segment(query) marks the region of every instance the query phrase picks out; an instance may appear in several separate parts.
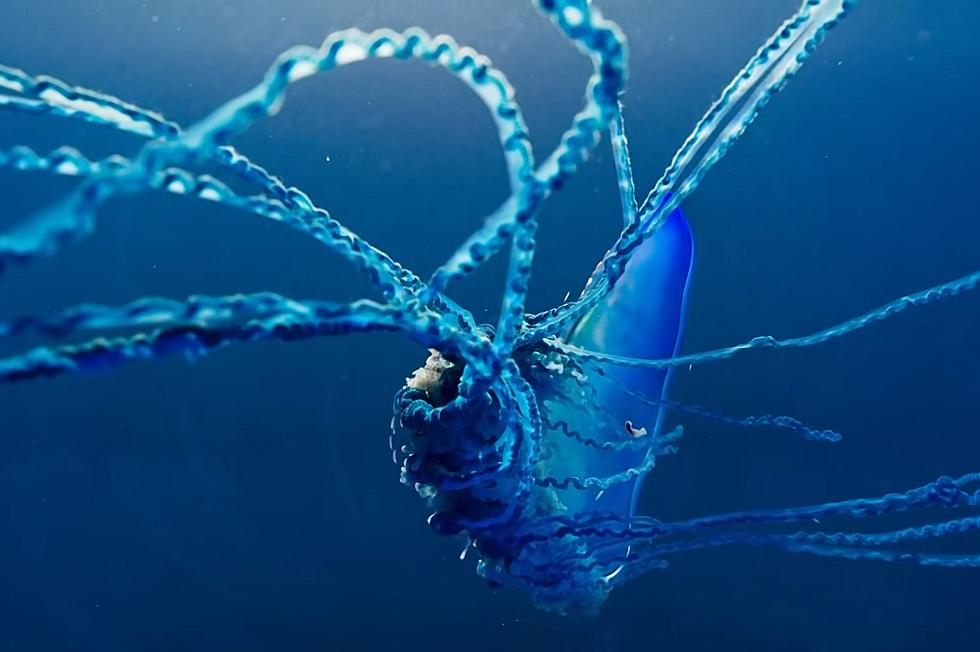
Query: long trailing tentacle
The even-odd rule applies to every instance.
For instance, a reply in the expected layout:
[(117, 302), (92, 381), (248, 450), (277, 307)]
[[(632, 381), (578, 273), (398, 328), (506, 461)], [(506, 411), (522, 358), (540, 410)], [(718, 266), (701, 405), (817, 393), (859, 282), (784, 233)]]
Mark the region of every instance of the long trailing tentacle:
[(623, 229), (633, 229), (638, 217), (638, 210), (636, 193), (631, 161), (625, 127), (622, 103), (619, 103), (614, 123), (610, 127), (611, 142), (620, 196), (620, 201), (623, 214)]
[[(0, 384), (24, 380), (105, 369), (133, 360), (154, 359), (177, 353), (196, 358), (231, 344), (261, 341), (306, 339), (318, 336), (382, 330), (405, 330), (408, 326), (401, 311), (366, 301), (347, 304), (290, 300), (274, 295), (213, 299), (197, 298), (185, 303), (143, 300), (116, 309), (98, 306), (78, 307), (51, 321), (28, 319), (6, 325), (8, 332), (32, 329), (61, 334), (93, 327), (114, 328), (166, 324), (150, 332), (109, 338), (101, 337), (78, 344), (39, 347), (22, 354), (0, 360)], [(245, 316), (245, 320), (237, 319), (235, 312)]]
[(836, 557), (943, 566), (980, 566), (980, 554), (941, 554), (895, 549), (897, 545), (909, 544), (974, 530), (980, 528), (980, 516), (955, 517), (937, 522), (878, 533), (805, 531), (782, 532), (772, 529), (783, 525), (819, 523), (821, 519), (831, 517), (869, 518), (927, 508), (970, 509), (980, 506), (980, 490), (970, 488), (980, 482), (980, 473), (971, 473), (956, 479), (945, 477), (908, 491), (871, 498), (854, 499), (796, 508), (736, 512), (667, 523), (651, 517), (633, 517), (611, 512), (593, 512), (577, 517), (558, 515), (529, 523), (523, 535), (525, 544), (572, 535), (590, 542), (564, 556), (550, 559), (523, 569), (533, 577), (535, 573), (553, 572), (556, 567), (576, 569), (623, 564), (621, 572), (601, 579), (618, 585), (653, 568), (664, 566), (664, 557), (675, 553), (727, 545), (773, 546), (792, 552), (803, 552)]
[[(584, 106), (576, 115), (557, 146), (533, 174), (538, 183), (534, 203), (543, 201), (578, 169), (598, 143), (603, 130), (609, 126), (618, 113), (618, 97), (624, 88), (627, 74), (625, 37), (617, 25), (607, 20), (586, 0), (535, 0), (537, 8), (552, 20), (563, 34), (593, 61), (593, 74), (586, 89)], [(430, 278), (432, 292), (442, 291), (452, 281), (466, 277), (506, 246), (528, 211), (523, 202), (528, 201), (513, 193), (497, 210), (485, 219), (478, 230), (457, 247), (453, 254)]]
[[(547, 350), (534, 350), (526, 354), (529, 374), (539, 387), (538, 398), (551, 429), (560, 431), (583, 444), (602, 449), (617, 450), (624, 448), (644, 448), (653, 444), (644, 442), (645, 437), (628, 437), (621, 441), (598, 441), (574, 431), (565, 419), (551, 420), (549, 414), (554, 405), (560, 411), (575, 410), (583, 421), (608, 432), (623, 432), (624, 424), (610, 413), (595, 388), (596, 377), (601, 377), (615, 384), (621, 392), (641, 405), (666, 409), (673, 412), (719, 422), (738, 428), (773, 428), (790, 430), (810, 441), (838, 442), (843, 436), (834, 430), (813, 428), (790, 416), (772, 414), (736, 417), (694, 404), (684, 403), (664, 398), (653, 398), (623, 382), (612, 370), (607, 370), (602, 364), (587, 360), (577, 360), (557, 349)], [(566, 383), (550, 382), (557, 373)]]
[(66, 309), (52, 317), (39, 317), (27, 316), (0, 323), (0, 338), (34, 333), (50, 337), (64, 337), (81, 331), (121, 329), (180, 324), (196, 324), (207, 328), (232, 320), (240, 320), (281, 315), (312, 315), (327, 308), (329, 304), (309, 301), (297, 301), (269, 291), (260, 293), (219, 296), (194, 295), (183, 301), (158, 297), (141, 298), (119, 306), (96, 304), (83, 304)]
[(0, 107), (17, 108), (30, 106), (36, 110), (112, 127), (130, 133), (152, 138), (171, 138), (180, 133), (180, 126), (157, 113), (122, 100), (111, 95), (71, 85), (50, 76), (34, 76), (16, 68), (0, 65), (0, 88), (16, 93), (19, 96), (5, 96), (0, 103)]
[(779, 339), (772, 336), (759, 336), (743, 343), (727, 347), (657, 360), (633, 358), (587, 350), (556, 339), (549, 339), (548, 344), (579, 359), (625, 367), (661, 369), (727, 359), (747, 350), (766, 348), (802, 348), (816, 345), (856, 331), (893, 316), (913, 306), (922, 306), (975, 289), (980, 283), (980, 270), (958, 278), (894, 300), (859, 316), (810, 334), (791, 338)]
[(109, 158), (104, 164), (88, 161), (69, 148), (61, 148), (48, 157), (39, 156), (20, 146), (4, 153), (4, 164), (9, 167), (49, 171), (63, 174), (88, 175), (88, 179), (75, 194), (44, 210), (0, 237), (0, 270), (11, 262), (24, 262), (55, 253), (67, 244), (83, 238), (94, 230), (95, 210), (114, 193), (108, 180), (123, 180), (130, 192), (145, 188), (159, 188), (179, 194), (187, 194), (228, 204), (270, 217), (311, 234), (353, 262), (390, 298), (401, 288), (420, 284), (418, 278), (363, 241), (315, 205), (301, 192), (284, 186), (247, 159), (228, 148), (219, 148), (214, 158), (247, 178), (264, 182), (282, 199), (262, 194), (242, 198), (221, 182), (206, 175), (197, 176), (172, 166), (149, 172), (141, 180), (133, 176), (136, 163), (117, 156)]
[[(276, 193), (284, 199), (262, 194), (245, 196), (237, 193), (221, 181), (209, 175), (199, 175), (174, 167), (168, 167), (146, 179), (145, 184), (147, 188), (216, 202), (284, 224), (313, 238), (352, 259), (356, 259), (369, 277), (377, 283), (382, 282), (375, 266), (357, 257), (358, 241), (354, 238), (348, 238), (345, 230), (323, 210), (304, 200), (302, 195), (295, 192)], [(61, 175), (97, 178), (125, 172), (133, 165), (132, 161), (116, 154), (95, 162), (71, 147), (60, 147), (46, 155), (38, 154), (28, 147), (19, 146), (0, 152), (0, 168), (11, 168), (22, 171), (42, 171)], [(30, 221), (0, 237), (0, 260), (5, 253), (9, 260), (27, 260), (45, 253), (53, 253), (60, 245), (48, 238), (54, 235), (55, 229), (62, 228), (62, 237), (74, 239), (95, 227), (91, 222), (75, 222), (72, 216), (55, 211), (46, 215), (44, 219)], [(223, 153), (229, 163), (244, 174), (260, 176), (260, 168), (247, 159), (229, 150)], [(403, 271), (399, 278), (409, 286), (419, 281), (412, 273)], [(401, 269), (389, 259), (391, 270)]]
[(970, 491), (969, 487), (980, 482), (980, 473), (971, 473), (956, 479), (944, 477), (926, 485), (905, 492), (889, 494), (880, 497), (849, 500), (801, 508), (737, 512), (668, 524), (656, 523), (661, 535), (688, 534), (691, 538), (669, 543), (657, 543), (654, 537), (649, 539), (653, 544), (641, 551), (640, 555), (657, 557), (670, 552), (734, 543), (775, 546), (794, 552), (807, 552), (827, 556), (946, 566), (980, 566), (980, 554), (950, 555), (886, 549), (899, 544), (907, 544), (969, 531), (980, 527), (980, 516), (957, 517), (938, 522), (879, 533), (803, 531), (789, 533), (763, 532), (737, 529), (744, 526), (769, 526), (807, 521), (817, 522), (824, 517), (845, 516), (865, 519), (885, 514), (932, 507), (952, 508), (975, 508), (980, 506), (980, 490)]
[(696, 187), (710, 168), (721, 159), (769, 101), (804, 64), (829, 30), (854, 6), (854, 0), (803, 0), (800, 10), (780, 26), (769, 40), (740, 71), (694, 128), (640, 209), (637, 219), (621, 233), (617, 241), (606, 253), (579, 299), (527, 318), (524, 341), (534, 341), (563, 332), (606, 294), (621, 274), (631, 254)]
[[(223, 143), (258, 119), (277, 112), (291, 83), (316, 73), (369, 58), (417, 58), (440, 65), (468, 83), (489, 108), (498, 128), (514, 194), (529, 194), (533, 161), (526, 129), (511, 88), (503, 74), (491, 67), (488, 59), (446, 37), (433, 38), (415, 28), (401, 34), (387, 30), (365, 33), (353, 29), (331, 35), (320, 49), (297, 47), (281, 56), (259, 86), (236, 98), (184, 133), (175, 127), (165, 134), (165, 142), (150, 143), (128, 168), (111, 170), (88, 168), (94, 175), (75, 195), (39, 214), (25, 226), (0, 239), (0, 262), (29, 259), (53, 251), (91, 231), (96, 209), (111, 196), (151, 186), (162, 168), (190, 164), (207, 157), (258, 183), (296, 216), (289, 221), (317, 220), (323, 238), (362, 269), (379, 285), (386, 299), (408, 300), (423, 287), (419, 279), (331, 218), (296, 188), (285, 188), (279, 181)], [(5, 87), (42, 99), (36, 105), (56, 115), (81, 118), (148, 135), (161, 135), (152, 129), (132, 129), (130, 115), (120, 110), (122, 102), (57, 82), (58, 93), (45, 98), (49, 81), (4, 69)], [(514, 252), (511, 289), (526, 285), (533, 245), (533, 228), (528, 225)], [(523, 313), (523, 293), (514, 289), (505, 294), (504, 322), (498, 332), (514, 332)], [(477, 329), (468, 314), (437, 293), (429, 293), (425, 302), (456, 317), (471, 334)], [(139, 108), (129, 107), (125, 110), (144, 119)], [(503, 345), (500, 359), (510, 352)], [(153, 123), (153, 115), (139, 124)]]
[(441, 66), (469, 85), (488, 108), (496, 126), (514, 194), (525, 192), (529, 183), (533, 160), (529, 138), (519, 107), (514, 99), (513, 90), (503, 73), (493, 67), (488, 59), (469, 48), (461, 47), (448, 36), (431, 37), (420, 29), (410, 29), (403, 33), (383, 30), (367, 33), (355, 29), (332, 34), (319, 49), (295, 48), (283, 54), (258, 86), (225, 105), (190, 130), (182, 145), (195, 151), (226, 142), (229, 138), (245, 129), (258, 119), (277, 111), (290, 84), (300, 79), (358, 61), (375, 58), (413, 58)]

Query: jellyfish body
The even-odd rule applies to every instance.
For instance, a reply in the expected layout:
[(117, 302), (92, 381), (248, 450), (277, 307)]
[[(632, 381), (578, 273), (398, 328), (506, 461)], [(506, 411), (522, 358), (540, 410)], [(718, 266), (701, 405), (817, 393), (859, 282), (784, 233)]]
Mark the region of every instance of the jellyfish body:
[[(515, 352), (516, 365), (505, 381), (488, 388), (482, 408), (461, 411), (455, 407), (462, 362), (449, 363), (435, 351), (395, 399), (396, 459), (400, 458), (403, 482), (414, 486), (435, 510), (429, 522), (439, 534), (465, 534), (481, 554), (480, 572), (495, 585), (516, 585), (532, 594), (540, 605), (555, 609), (594, 611), (603, 601), (628, 552), (628, 543), (603, 547), (607, 537), (559, 532), (562, 522), (585, 522), (597, 515), (614, 515), (626, 523), (632, 516), (638, 485), (659, 454), (669, 449), (672, 436), (663, 436), (663, 399), (671, 369), (634, 369), (615, 378), (593, 373), (559, 351), (536, 345)], [(671, 357), (680, 346), (693, 259), (693, 240), (686, 220), (679, 209), (672, 212), (657, 233), (638, 247), (613, 291), (584, 316), (568, 333), (569, 342), (614, 354)], [(637, 401), (636, 396), (653, 397), (648, 403)]]
[[(555, 352), (532, 349), (521, 369), (533, 387), (541, 411), (542, 433), (540, 456), (533, 471), (538, 483), (531, 521), (582, 523), (612, 517), (625, 524), (633, 517), (641, 483), (659, 455), (669, 452), (679, 431), (664, 433), (665, 400), (672, 369), (629, 369), (614, 376), (581, 366)], [(632, 255), (614, 289), (571, 328), (566, 338), (574, 345), (606, 353), (656, 359), (673, 357), (680, 349), (693, 262), (693, 238), (682, 211), (675, 208), (654, 235), (645, 241)], [(630, 554), (629, 544), (601, 533), (554, 532), (546, 525), (534, 536), (524, 535), (529, 542), (512, 562), (511, 573), (536, 580), (527, 584), (538, 603), (551, 609), (594, 611), (604, 601)], [(546, 536), (543, 546), (536, 538)]]
[[(67, 344), (45, 344), (0, 360), (0, 384), (91, 371), (176, 353), (195, 358), (232, 344), (398, 330), (430, 350), (431, 356), (395, 395), (391, 445), (403, 482), (413, 487), (430, 505), (430, 524), (437, 533), (460, 538), (478, 557), (478, 572), (492, 584), (524, 589), (542, 608), (594, 611), (616, 585), (664, 565), (669, 554), (719, 545), (756, 545), (826, 556), (945, 566), (980, 566), (980, 555), (915, 552), (916, 542), (980, 528), (980, 516), (968, 514), (888, 532), (820, 531), (812, 525), (827, 516), (842, 522), (915, 509), (980, 508), (980, 473), (943, 478), (903, 492), (808, 506), (713, 515), (669, 523), (634, 513), (639, 484), (661, 455), (673, 451), (678, 432), (664, 429), (664, 409), (720, 420), (737, 427), (779, 427), (813, 441), (836, 441), (840, 435), (781, 416), (734, 418), (666, 398), (672, 368), (727, 359), (749, 349), (812, 346), (874, 324), (906, 309), (964, 293), (980, 285), (980, 271), (906, 296), (819, 332), (786, 339), (763, 336), (718, 350), (680, 354), (694, 243), (679, 206), (854, 4), (852, 0), (805, 0), (733, 78), (690, 133), (645, 201), (637, 203), (620, 103), (627, 74), (625, 35), (588, 0), (535, 0), (535, 6), (593, 62), (584, 105), (551, 153), (536, 164), (532, 144), (510, 83), (486, 58), (446, 36), (432, 37), (420, 29), (335, 32), (319, 48), (295, 47), (278, 58), (261, 82), (186, 129), (153, 112), (111, 96), (0, 65), (0, 109), (89, 122), (149, 139), (137, 157), (94, 160), (67, 146), (42, 155), (23, 145), (0, 152), (0, 168), (82, 177), (79, 189), (0, 236), (0, 269), (55, 254), (94, 231), (98, 210), (110, 197), (154, 190), (210, 200), (291, 227), (348, 260), (372, 282), (382, 299), (339, 303), (294, 299), (271, 293), (173, 299), (147, 297), (119, 306), (81, 304), (53, 316), (0, 320), (0, 338), (31, 334), (55, 338), (95, 331), (104, 335)], [(256, 121), (276, 114), (293, 82), (372, 58), (413, 59), (441, 67), (471, 88), (491, 112), (509, 174), (512, 195), (425, 280), (342, 225), (298, 188), (289, 186), (228, 144)], [(584, 162), (606, 129), (610, 132), (623, 209), (623, 228), (578, 298), (542, 313), (525, 313), (539, 208)], [(478, 326), (471, 313), (446, 296), (444, 288), (506, 250), (510, 257), (499, 320), (493, 328)], [(202, 165), (239, 179), (254, 194), (246, 194), (200, 171)]]
[[(680, 349), (683, 336), (687, 295), (693, 263), (693, 241), (690, 229), (680, 209), (675, 209), (657, 232), (634, 252), (615, 288), (571, 329), (567, 341), (583, 348), (632, 357), (658, 359), (673, 357)], [(662, 437), (665, 407), (655, 401), (665, 398), (672, 370), (668, 369), (629, 369), (616, 371), (618, 383), (609, 377), (589, 374), (596, 402), (606, 414), (594, 415), (596, 428), (588, 435), (598, 442), (641, 441), (645, 436), (653, 440)], [(638, 467), (643, 461), (644, 451), (638, 447), (627, 447), (597, 455), (594, 450), (564, 438), (557, 456), (568, 468), (556, 469), (562, 476), (607, 477), (622, 469)], [(565, 498), (569, 508), (578, 511), (593, 509), (632, 512), (642, 477), (604, 489), (579, 492), (578, 496)], [(647, 404), (636, 400), (637, 393), (655, 399)]]

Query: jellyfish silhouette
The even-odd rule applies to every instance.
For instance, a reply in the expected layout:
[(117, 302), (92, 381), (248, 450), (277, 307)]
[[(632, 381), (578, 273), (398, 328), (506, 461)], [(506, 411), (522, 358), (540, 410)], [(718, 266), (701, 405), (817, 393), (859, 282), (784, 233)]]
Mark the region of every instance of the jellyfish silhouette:
[[(53, 338), (100, 332), (90, 341), (45, 344), (0, 361), (0, 384), (105, 369), (130, 361), (182, 354), (194, 359), (233, 344), (379, 331), (400, 331), (431, 352), (395, 396), (390, 444), (404, 483), (414, 488), (431, 508), (429, 524), (439, 534), (459, 537), (478, 559), (478, 571), (489, 583), (526, 590), (540, 607), (560, 611), (595, 611), (613, 588), (652, 569), (664, 568), (672, 553), (723, 545), (752, 545), (833, 557), (941, 566), (980, 566), (980, 555), (923, 552), (918, 543), (979, 527), (980, 473), (940, 479), (903, 492), (794, 508), (737, 512), (671, 522), (635, 513), (639, 484), (660, 456), (675, 452), (682, 431), (665, 429), (665, 413), (693, 414), (742, 427), (780, 428), (815, 442), (834, 442), (839, 433), (810, 427), (788, 416), (732, 417), (667, 398), (673, 368), (724, 360), (749, 349), (807, 347), (850, 333), (905, 310), (974, 289), (980, 272), (920, 291), (818, 332), (786, 340), (765, 336), (718, 350), (681, 353), (694, 243), (680, 205), (853, 5), (849, 0), (805, 0), (744, 66), (700, 119), (644, 202), (637, 202), (620, 98), (627, 79), (627, 44), (621, 31), (587, 0), (536, 0), (535, 5), (593, 64), (583, 106), (553, 152), (538, 161), (511, 85), (486, 57), (446, 36), (431, 36), (420, 29), (336, 32), (318, 48), (296, 47), (280, 55), (260, 83), (188, 128), (114, 97), (8, 67), (0, 67), (0, 107), (112, 127), (147, 139), (137, 156), (94, 159), (66, 146), (44, 155), (22, 145), (0, 153), (0, 167), (81, 177), (79, 188), (0, 237), (0, 269), (54, 255), (95, 231), (99, 209), (109, 198), (156, 190), (217, 202), (296, 229), (347, 259), (372, 282), (380, 298), (338, 303), (295, 299), (271, 293), (138, 299), (122, 306), (78, 305), (51, 317), (20, 317), (0, 323), (0, 338), (29, 334)], [(509, 197), (427, 280), (402, 266), (231, 145), (233, 138), (281, 108), (291, 83), (361, 61), (384, 58), (416, 60), (440, 67), (468, 85), (486, 106), (496, 126), (510, 185)], [(540, 207), (580, 167), (608, 130), (620, 189), (623, 226), (577, 298), (533, 315), (524, 310)], [(444, 291), (501, 252), (510, 256), (498, 323), (484, 326)], [(813, 525), (826, 516), (857, 522), (890, 513), (932, 509), (959, 510), (956, 515), (893, 531), (822, 531)], [(235, 178), (248, 194), (200, 170), (205, 166)]]

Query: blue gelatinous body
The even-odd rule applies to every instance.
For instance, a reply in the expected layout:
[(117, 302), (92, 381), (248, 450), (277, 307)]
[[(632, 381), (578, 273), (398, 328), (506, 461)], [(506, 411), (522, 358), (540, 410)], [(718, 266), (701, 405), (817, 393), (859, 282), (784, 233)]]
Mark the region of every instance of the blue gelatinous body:
[[(680, 210), (676, 209), (667, 218), (661, 228), (638, 248), (626, 266), (622, 277), (611, 292), (573, 327), (568, 337), (570, 344), (605, 353), (653, 359), (670, 358), (679, 352), (683, 335), (687, 293), (693, 264), (693, 241), (689, 227)], [(605, 427), (591, 436), (600, 442), (622, 442), (648, 437), (655, 439), (662, 435), (666, 408), (663, 404), (639, 402), (636, 393), (658, 400), (664, 399), (672, 369), (633, 368), (616, 371), (617, 382), (610, 378), (598, 376), (592, 379), (596, 403), (606, 412)], [(607, 477), (624, 468), (639, 467), (643, 462), (645, 452), (637, 447), (627, 447), (598, 456), (591, 449), (570, 445), (567, 440), (557, 456), (564, 461), (553, 473), (561, 477)], [(575, 497), (576, 511), (588, 509), (615, 510), (630, 514), (641, 478), (600, 490), (579, 491)], [(626, 393), (623, 388), (631, 389), (635, 394)]]
[[(957, 567), (980, 566), (980, 554), (930, 554), (917, 547), (922, 541), (980, 528), (980, 474), (943, 478), (903, 492), (803, 507), (730, 513), (671, 522), (633, 513), (638, 484), (661, 455), (675, 451), (680, 431), (665, 429), (665, 412), (720, 420), (736, 426), (782, 428), (812, 442), (838, 441), (840, 435), (782, 416), (732, 417), (670, 400), (665, 393), (672, 368), (727, 359), (749, 349), (811, 346), (851, 333), (907, 309), (972, 290), (980, 281), (980, 271), (909, 295), (816, 333), (784, 339), (762, 336), (718, 350), (681, 354), (685, 300), (693, 257), (692, 236), (678, 208), (850, 9), (852, 0), (805, 0), (743, 67), (699, 120), (645, 200), (637, 202), (621, 101), (628, 74), (626, 40), (620, 29), (587, 0), (536, 0), (535, 6), (593, 64), (582, 107), (554, 150), (538, 158), (508, 79), (486, 57), (446, 36), (432, 36), (420, 29), (335, 32), (318, 48), (299, 46), (282, 54), (257, 85), (188, 127), (109, 95), (0, 65), (0, 109), (77, 120), (138, 135), (148, 140), (137, 156), (94, 159), (66, 145), (44, 155), (24, 145), (0, 152), (0, 168), (81, 177), (79, 188), (0, 237), (0, 269), (50, 256), (94, 232), (100, 207), (112, 197), (151, 191), (174, 193), (220, 203), (294, 229), (343, 257), (371, 281), (378, 296), (349, 303), (300, 300), (270, 293), (174, 299), (146, 297), (118, 306), (83, 304), (51, 317), (19, 317), (0, 322), (0, 338), (30, 334), (53, 338), (93, 332), (101, 335), (70, 344), (52, 342), (0, 360), (0, 384), (88, 371), (178, 353), (195, 358), (232, 344), (387, 330), (403, 333), (432, 353), (395, 396), (391, 444), (403, 480), (428, 501), (434, 531), (459, 538), (478, 555), (478, 570), (491, 584), (520, 587), (545, 609), (593, 611), (617, 585), (664, 565), (669, 554), (719, 545), (754, 545), (834, 557)], [(495, 122), (512, 194), (427, 279), (406, 268), (345, 226), (310, 198), (232, 147), (232, 140), (256, 122), (276, 114), (292, 83), (368, 59), (416, 60), (441, 68), (474, 90)], [(607, 131), (614, 155), (622, 207), (622, 228), (578, 298), (537, 314), (525, 312), (539, 209), (585, 161)], [(480, 327), (470, 312), (446, 296), (445, 288), (502, 252), (509, 260), (498, 323)], [(862, 532), (853, 522), (883, 514), (927, 509), (959, 510), (923, 524), (885, 532)], [(818, 520), (828, 516), (851, 526), (845, 531), (821, 531)], [(206, 167), (236, 178), (243, 191), (199, 170)]]

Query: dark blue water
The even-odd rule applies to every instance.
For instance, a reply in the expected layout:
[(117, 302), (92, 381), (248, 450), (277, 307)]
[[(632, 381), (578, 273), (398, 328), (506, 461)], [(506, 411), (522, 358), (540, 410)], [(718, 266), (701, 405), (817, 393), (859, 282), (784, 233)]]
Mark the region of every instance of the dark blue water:
[[(897, 567), (736, 548), (693, 553), (614, 593), (598, 618), (564, 618), (535, 610), (525, 596), (486, 589), (452, 542), (429, 533), (424, 504), (398, 481), (387, 444), (390, 398), (426, 354), (395, 335), (227, 349), (193, 365), (178, 359), (132, 365), (109, 373), (5, 387), (0, 394), (0, 650), (705, 650), (974, 650), (980, 633), (979, 571)], [(688, 320), (687, 351), (727, 345), (761, 333), (791, 335), (814, 331), (911, 291), (964, 274), (980, 264), (977, 182), (980, 6), (970, 0), (896, 0), (861, 4), (685, 205), (696, 235), (697, 259)], [(778, 432), (745, 432), (691, 419), (679, 455), (662, 460), (646, 485), (641, 512), (668, 518), (880, 494), (980, 468), (980, 296), (970, 295), (908, 314), (813, 350), (758, 353), (676, 374), (673, 397), (740, 414), (783, 412), (846, 434), (838, 445), (807, 443)], [(0, 21), (0, 62), (120, 95), (187, 125), (255, 82), (279, 52), (296, 43), (314, 44), (338, 28), (422, 25), (485, 51), (512, 78), (540, 153), (550, 150), (578, 108), (589, 68), (587, 62), (523, 1), (340, 0), (218, 1), (39, 0), (4, 4)], [(464, 85), (419, 64), (371, 61), (296, 86), (280, 116), (251, 130), (235, 144), (413, 269), (428, 273), (506, 194), (506, 179), (489, 117)], [(215, 205), (172, 196), (146, 195), (110, 203), (97, 236), (57, 257), (7, 274), (0, 285), (1, 314), (41, 313), (82, 301), (121, 302), (138, 296), (271, 290), (306, 298), (354, 299), (369, 290), (339, 259), (295, 233)], [(639, 186), (652, 184), (700, 113), (781, 19), (796, 9), (796, 0), (604, 0), (600, 6), (630, 38), (632, 78), (624, 101)], [(542, 309), (577, 291), (621, 223), (612, 161), (606, 145), (544, 210), (531, 308)], [(7, 114), (0, 116), (0, 146), (25, 143), (44, 151), (67, 141), (93, 155), (135, 151), (137, 140), (82, 125)], [(72, 188), (70, 180), (0, 173), (4, 226)], [(501, 266), (492, 266), (453, 293), (481, 317), (491, 318), (499, 300)], [(977, 551), (980, 538), (963, 536), (940, 549)]]

